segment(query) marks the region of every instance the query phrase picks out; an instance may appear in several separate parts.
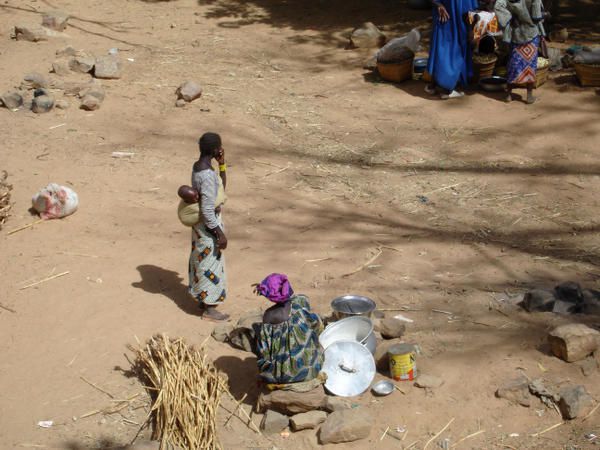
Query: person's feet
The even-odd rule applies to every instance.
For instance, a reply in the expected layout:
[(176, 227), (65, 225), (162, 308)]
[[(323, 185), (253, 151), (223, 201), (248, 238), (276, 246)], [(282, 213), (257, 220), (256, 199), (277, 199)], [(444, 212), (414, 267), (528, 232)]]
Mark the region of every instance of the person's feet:
[(535, 103), (536, 99), (530, 91), (527, 96), (526, 104), (531, 104)]
[(216, 306), (205, 305), (203, 308), (202, 318), (207, 320), (219, 322), (222, 321), (226, 321), (231, 317), (227, 314), (218, 311)]
[(505, 102), (508, 103), (512, 102), (513, 98), (512, 97), (512, 93), (507, 93), (506, 97), (505, 98)]
[(456, 91), (458, 90), (454, 90), (449, 93), (445, 94), (443, 94), (439, 97), (444, 100), (464, 97), (464, 92)]

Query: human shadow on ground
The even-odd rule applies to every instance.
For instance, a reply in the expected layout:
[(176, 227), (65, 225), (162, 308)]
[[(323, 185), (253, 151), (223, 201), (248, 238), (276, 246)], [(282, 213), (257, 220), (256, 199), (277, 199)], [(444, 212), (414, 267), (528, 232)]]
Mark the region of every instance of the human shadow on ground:
[(133, 287), (141, 289), (152, 294), (162, 294), (176, 304), (180, 309), (188, 314), (196, 316), (201, 316), (201, 310), (198, 305), (190, 296), (183, 278), (178, 272), (169, 270), (153, 265), (139, 265), (137, 269), (141, 277), (141, 281), (132, 283)]
[[(250, 405), (255, 405), (260, 389), (258, 382), (258, 375), (256, 357), (252, 356), (243, 357), (246, 355), (240, 357), (230, 356), (222, 356), (217, 358), (214, 362), (215, 367), (227, 375), (229, 382), (229, 389), (232, 395), (239, 400), (247, 393), (244, 403)], [(251, 355), (249, 352), (247, 355)]]

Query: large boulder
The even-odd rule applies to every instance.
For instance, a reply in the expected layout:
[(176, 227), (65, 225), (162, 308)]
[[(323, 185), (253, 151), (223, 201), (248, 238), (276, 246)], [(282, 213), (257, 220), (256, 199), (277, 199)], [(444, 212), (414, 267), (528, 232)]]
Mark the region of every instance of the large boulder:
[(319, 443), (324, 444), (350, 442), (368, 438), (374, 423), (374, 417), (369, 411), (360, 408), (356, 409), (342, 410), (331, 413), (321, 427), (319, 434)]
[(186, 81), (179, 86), (176, 92), (178, 99), (182, 99), (187, 102), (191, 102), (198, 98), (202, 95), (202, 90), (201, 86), (196, 83), (192, 81)]
[(94, 68), (94, 77), (102, 79), (117, 79), (121, 78), (122, 74), (122, 64), (121, 59), (115, 56), (110, 55), (108, 56), (97, 57)]
[(259, 398), (258, 405), (260, 411), (269, 410), (274, 410), (287, 415), (293, 415), (315, 410), (326, 409), (328, 396), (325, 393), (322, 386), (309, 392), (299, 393), (291, 391), (277, 390), (265, 394), (261, 394)]
[(600, 332), (597, 331), (583, 324), (574, 324), (561, 325), (557, 327), (549, 333), (548, 340), (552, 353), (556, 356), (568, 362), (574, 362), (584, 359), (598, 349), (600, 341)]

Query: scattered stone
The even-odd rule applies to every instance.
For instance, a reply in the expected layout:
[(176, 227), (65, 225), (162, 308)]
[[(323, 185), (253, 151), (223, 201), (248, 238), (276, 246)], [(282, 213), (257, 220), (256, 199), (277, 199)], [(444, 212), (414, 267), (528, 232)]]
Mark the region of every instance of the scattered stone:
[(121, 78), (122, 74), (122, 62), (118, 57), (109, 55), (110, 56), (104, 56), (97, 58), (95, 63), (94, 70), (94, 77), (102, 79), (117, 79)]
[(600, 315), (600, 292), (595, 290), (585, 289), (587, 290), (583, 290), (583, 297), (584, 299), (582, 307), (582, 311), (584, 314), (595, 315)]
[(547, 387), (542, 379), (538, 378), (529, 383), (529, 389), (530, 393), (540, 398), (540, 399), (547, 407), (552, 408), (557, 404), (560, 399), (560, 395), (553, 389)]
[(256, 311), (252, 311), (246, 314), (242, 315), (238, 321), (236, 326), (229, 336), (230, 344), (234, 347), (249, 352), (256, 353), (256, 342), (255, 335), (256, 337), (255, 327), (262, 322), (262, 312), (258, 310)]
[(345, 398), (333, 396), (327, 396), (324, 407), (323, 409), (328, 412), (332, 412), (347, 409), (351, 409), (352, 405), (351, 401)]
[(70, 103), (66, 100), (64, 99), (60, 99), (55, 101), (55, 108), (65, 110), (69, 108), (70, 107)]
[(327, 396), (321, 386), (311, 391), (303, 393), (299, 393), (291, 391), (276, 390), (266, 394), (261, 394), (258, 401), (260, 411), (271, 409), (284, 414), (293, 415), (315, 410), (324, 409), (328, 405)]
[(72, 71), (82, 73), (88, 73), (92, 71), (96, 62), (96, 59), (94, 55), (81, 51), (77, 51), (75, 55), (69, 62), (69, 66)]
[(90, 94), (85, 96), (82, 99), (80, 108), (89, 111), (93, 111), (99, 109), (102, 102), (99, 98), (93, 95)]
[(80, 90), (78, 94), (81, 98), (88, 96), (92, 96), (97, 98), (101, 103), (105, 98), (105, 92), (103, 88), (100, 84), (94, 83), (89, 83), (84, 86)]
[(354, 30), (351, 35), (349, 44), (349, 48), (379, 48), (383, 46), (387, 40), (385, 35), (371, 22), (366, 22), (360, 27)]
[(432, 389), (440, 387), (444, 384), (444, 380), (436, 376), (425, 374), (420, 374), (414, 384), (416, 387), (428, 389)]
[(76, 56), (77, 54), (77, 50), (71, 46), (68, 46), (63, 49), (59, 50), (56, 51), (56, 56), (61, 57), (65, 57), (70, 56), (68, 57)]
[(69, 64), (69, 60), (65, 59), (60, 59), (55, 61), (54, 61), (52, 65), (52, 72), (53, 72), (57, 75), (61, 76), (65, 76), (69, 74), (71, 70)]
[(291, 427), (293, 431), (299, 431), (307, 429), (311, 429), (315, 428), (320, 424), (325, 421), (327, 417), (327, 413), (323, 411), (312, 411), (304, 413), (298, 414), (290, 418)]
[(33, 25), (34, 26), (26, 25), (19, 25), (14, 27), (14, 32), (16, 40), (21, 41), (37, 42), (42, 41), (48, 40), (50, 34), (47, 29), (41, 26)]
[(352, 409), (336, 411), (330, 414), (319, 430), (319, 442), (323, 444), (349, 442), (367, 438), (369, 437), (374, 421), (373, 415), (367, 411), (359, 408), (360, 409)]
[(176, 93), (179, 99), (183, 99), (187, 102), (191, 102), (198, 98), (202, 95), (202, 88), (196, 83), (192, 81), (186, 81), (177, 88)]
[(595, 372), (598, 368), (598, 361), (592, 356), (590, 356), (585, 359), (579, 362), (578, 363), (581, 369), (584, 376), (589, 376)]
[(186, 106), (187, 102), (186, 101), (182, 99), (178, 99), (175, 104), (176, 107), (182, 107)]
[(67, 26), (69, 15), (64, 12), (60, 11), (52, 11), (44, 14), (42, 20), (42, 25), (47, 28), (57, 31), (61, 32), (65, 30)]
[(394, 339), (388, 340), (382, 342), (378, 342), (374, 356), (376, 365), (378, 371), (383, 372), (389, 370), (389, 361), (388, 350), (394, 345), (402, 343), (402, 339)]
[(38, 73), (30, 73), (24, 76), (23, 80), (22, 87), (28, 89), (33, 89), (44, 88), (48, 87), (48, 82), (44, 76)]
[(32, 106), (31, 108), (34, 113), (44, 113), (48, 112), (53, 108), (54, 104), (54, 100), (50, 96), (46, 95), (38, 95), (40, 96), (35, 96), (32, 102)]
[(225, 342), (229, 339), (229, 335), (234, 329), (233, 325), (229, 323), (225, 323), (216, 325), (212, 332), (211, 336), (218, 342)]
[(510, 381), (496, 391), (496, 396), (499, 398), (503, 398), (526, 407), (531, 406), (531, 398), (529, 388), (529, 381), (525, 376), (522, 375)]
[(522, 305), (523, 308), (529, 312), (539, 312), (552, 311), (554, 304), (556, 300), (554, 293), (550, 291), (539, 289), (535, 289), (524, 294)]
[(563, 387), (560, 391), (560, 396), (559, 407), (564, 419), (573, 419), (581, 416), (587, 413), (593, 405), (593, 399), (582, 385), (577, 385), (575, 386), (571, 385)]
[(263, 417), (261, 422), (260, 427), (265, 433), (270, 434), (280, 433), (284, 429), (288, 426), (289, 422), (289, 418), (285, 415), (284, 415), (272, 410), (267, 410)]
[(406, 329), (406, 325), (401, 321), (397, 319), (393, 318), (386, 318), (381, 321), (380, 326), (379, 325), (381, 334), (384, 339), (391, 339), (398, 338), (404, 335)]
[(581, 360), (585, 358), (596, 350), (600, 341), (600, 333), (597, 331), (583, 324), (569, 324), (563, 325), (556, 328), (549, 333), (548, 340), (552, 353), (556, 356), (568, 362), (573, 362)]
[(1, 103), (7, 108), (11, 110), (17, 109), (23, 105), (23, 98), (18, 92), (14, 91), (10, 91), (3, 94), (0, 98)]
[(556, 300), (553, 305), (552, 312), (558, 314), (570, 314), (578, 312), (577, 309), (578, 309), (577, 305), (561, 300)]
[(44, 96), (50, 96), (50, 94), (46, 89), (40, 88), (36, 88), (33, 95), (35, 99), (35, 97)]

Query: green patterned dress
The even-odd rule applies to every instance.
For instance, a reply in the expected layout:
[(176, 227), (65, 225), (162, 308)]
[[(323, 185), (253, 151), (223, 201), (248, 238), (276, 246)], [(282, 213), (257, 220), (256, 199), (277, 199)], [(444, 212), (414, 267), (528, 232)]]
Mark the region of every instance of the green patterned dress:
[(257, 335), (257, 350), (259, 375), (268, 383), (275, 383), (282, 384), (308, 381), (316, 377), (321, 370), (323, 359), (323, 351), (317, 338), (323, 329), (323, 325), (319, 316), (311, 311), (308, 300), (305, 296), (297, 295), (290, 299), (291, 304), (290, 315), (287, 321), (277, 324), (261, 323)]

